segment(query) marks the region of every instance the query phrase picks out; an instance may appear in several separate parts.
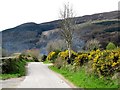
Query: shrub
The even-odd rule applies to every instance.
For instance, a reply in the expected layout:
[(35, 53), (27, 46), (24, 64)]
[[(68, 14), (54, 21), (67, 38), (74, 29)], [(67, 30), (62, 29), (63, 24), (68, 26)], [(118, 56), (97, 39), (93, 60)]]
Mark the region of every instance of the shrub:
[(63, 58), (59, 57), (58, 57), (55, 62), (54, 65), (56, 67), (59, 69), (62, 67), (64, 67), (64, 66), (66, 63), (67, 62), (61, 59)]
[[(56, 60), (54, 64), (57, 68), (66, 67), (67, 64), (68, 66), (68, 59), (69, 55), (68, 54), (68, 50), (64, 50), (66, 51), (59, 52), (57, 56)], [(73, 62), (75, 57), (77, 56), (77, 53), (72, 50), (71, 51), (71, 61)], [(72, 63), (71, 62), (71, 64), (72, 64)]]
[(5, 74), (19, 74), (21, 76), (25, 75), (26, 71), (26, 70), (25, 66), (27, 62), (36, 61), (37, 61), (39, 60), (35, 57), (30, 56), (32, 55), (26, 54), (25, 53), (20, 55), (18, 56), (20, 57), (7, 59), (2, 59), (2, 73)]
[(106, 50), (96, 53), (95, 57), (94, 55), (93, 64), (93, 69), (96, 74), (100, 76), (111, 76), (115, 73), (120, 71), (120, 49), (112, 51), (110, 50)]
[(32, 57), (29, 55), (27, 55), (21, 54), (19, 57), (20, 60), (25, 60), (29, 62), (30, 61), (34, 62), (32, 61), (34, 61), (33, 57)]
[(38, 59), (40, 51), (38, 50), (40, 49), (30, 49), (32, 50), (27, 50), (22, 53), (22, 55), (28, 56), (29, 57), (33, 57), (35, 60)]
[(58, 57), (61, 57), (62, 60), (67, 60), (69, 55), (68, 52), (68, 50), (61, 52), (58, 54)]
[(91, 39), (93, 40), (87, 41), (86, 45), (86, 49), (91, 51), (92, 50), (96, 50), (100, 48), (100, 46), (101, 46), (99, 41), (95, 39)]
[[(68, 50), (61, 52), (57, 55), (60, 57), (64, 60), (68, 60), (69, 55)], [(72, 50), (71, 51), (71, 59), (74, 59), (77, 55), (77, 53)]]
[[(90, 53), (83, 53), (79, 54), (76, 58), (75, 56), (74, 66), (77, 67), (84, 65), (87, 65), (90, 67), (92, 66), (92, 69), (88, 69), (93, 72), (100, 77), (103, 76), (113, 76), (115, 73), (120, 72), (120, 48), (113, 50), (106, 50), (100, 51), (99, 49), (95, 51), (91, 51)], [(91, 62), (86, 64), (85, 64), (86, 62)], [(91, 64), (89, 65), (87, 64)], [(86, 68), (88, 68), (87, 66)]]
[(60, 50), (60, 51), (63, 50), (67, 49), (67, 48), (66, 44), (64, 40), (56, 40), (48, 42), (46, 48), (48, 52), (48, 53), (53, 51)]
[(92, 60), (89, 60), (88, 63), (87, 62), (84, 66), (85, 68), (85, 72), (89, 74), (89, 75), (93, 75), (94, 73), (92, 68), (93, 62)]
[(84, 63), (88, 62), (88, 54), (82, 54), (80, 55), (79, 55), (75, 58), (74, 65), (78, 66), (82, 66)]
[(42, 62), (46, 61), (47, 56), (45, 55), (43, 55), (41, 59), (42, 61)]
[(21, 59), (27, 60), (28, 61), (39, 62), (38, 58), (39, 56), (39, 50), (37, 49), (33, 49), (31, 50), (27, 50), (22, 53), (19, 57)]
[(116, 48), (115, 44), (111, 42), (110, 41), (106, 47), (107, 50), (112, 50)]
[(57, 56), (56, 52), (53, 51), (49, 53), (46, 60), (53, 62), (54, 62), (57, 57)]
[(5, 74), (5, 73), (8, 74), (20, 74), (20, 76), (21, 76), (25, 75), (26, 71), (25, 69), (26, 61), (22, 60), (17, 59), (19, 58), (15, 58), (13, 59), (3, 59), (2, 69), (2, 73)]
[[(73, 61), (71, 64), (73, 66), (72, 69), (69, 70), (79, 70), (78, 68), (82, 67), (80, 66), (84, 66), (89, 65), (85, 68), (88, 69), (88, 68), (90, 69), (86, 71), (92, 74), (93, 73), (100, 77), (112, 76), (111, 77), (115, 74), (115, 73), (120, 72), (120, 48), (118, 48), (114, 50), (106, 50), (100, 51), (99, 49), (95, 50), (85, 53), (75, 53), (73, 50), (72, 53), (73, 56), (71, 57)], [(58, 68), (66, 67), (68, 65), (67, 61), (68, 57), (68, 50), (60, 52), (57, 56), (57, 58), (54, 65)], [(51, 53), (50, 55), (52, 55)], [(54, 56), (54, 53), (53, 54)]]

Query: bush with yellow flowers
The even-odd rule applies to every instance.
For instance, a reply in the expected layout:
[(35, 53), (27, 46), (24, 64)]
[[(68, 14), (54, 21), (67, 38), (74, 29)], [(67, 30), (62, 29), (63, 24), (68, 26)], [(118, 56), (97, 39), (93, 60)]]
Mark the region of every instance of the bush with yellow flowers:
[(55, 50), (55, 51), (50, 52), (47, 57), (46, 60), (51, 62), (54, 63), (60, 51), (59, 50)]
[[(113, 76), (115, 73), (120, 72), (120, 48), (116, 48), (118, 49), (110, 50), (104, 50), (102, 51), (98, 49), (99, 50), (93, 51), (92, 51), (84, 53), (77, 53), (72, 50), (71, 51), (71, 57), (72, 63), (69, 63), (74, 66), (72, 67), (77, 67), (77, 68), (84, 65), (88, 65), (84, 63), (86, 63), (90, 61), (92, 66), (92, 71), (97, 75), (101, 77), (102, 76)], [(67, 65), (65, 64), (69, 64), (67, 62), (69, 55), (68, 50), (66, 50), (58, 53), (54, 52), (50, 52), (48, 56), (47, 55), (47, 60), (54, 60), (56, 59), (55, 63), (58, 67), (62, 68), (60, 67)]]
[(115, 74), (116, 72), (120, 72), (120, 48), (119, 48), (115, 50), (106, 50), (100, 51), (99, 49), (95, 51), (92, 51), (88, 53), (82, 53), (78, 54), (77, 58), (76, 56), (74, 62), (74, 66), (81, 66), (85, 64), (87, 62), (91, 60), (93, 62), (92, 64), (92, 68), (95, 74), (101, 77), (102, 76), (111, 76)]
[(89, 58), (88, 59), (88, 54), (86, 53), (82, 54), (81, 54), (76, 57), (75, 56), (74, 65), (77, 66), (81, 66), (85, 63), (88, 62)]
[(60, 54), (58, 54), (54, 64), (54, 66), (60, 69), (60, 68), (64, 67), (64, 68), (71, 64), (73, 64), (74, 59), (77, 55), (77, 53), (72, 50), (71, 51), (71, 60), (70, 61), (72, 62), (68, 63), (69, 58), (68, 60), (69, 56), (69, 51), (67, 50), (64, 51), (58, 53)]
[(68, 50), (64, 51), (63, 51), (58, 54), (58, 57), (61, 57), (62, 60), (67, 60), (69, 55), (68, 52)]
[(55, 59), (56, 54), (57, 53), (53, 51), (49, 53), (47, 57), (47, 60), (50, 61), (54, 59)]
[(117, 72), (120, 72), (120, 48), (115, 50), (110, 50), (98, 51), (94, 52), (96, 53), (93, 58), (94, 58), (93, 61), (93, 66), (92, 64), (94, 72), (95, 73), (99, 76), (111, 76)]
[[(58, 56), (62, 58), (63, 60), (67, 60), (69, 56), (69, 54), (68, 50), (66, 50), (64, 51), (59, 53)], [(77, 53), (72, 50), (71, 51), (71, 58), (75, 58), (77, 55)]]

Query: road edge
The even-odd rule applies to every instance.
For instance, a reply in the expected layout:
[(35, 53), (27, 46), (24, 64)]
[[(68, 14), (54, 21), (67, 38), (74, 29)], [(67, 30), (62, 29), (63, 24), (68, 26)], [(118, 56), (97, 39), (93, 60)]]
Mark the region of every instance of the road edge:
[(63, 76), (60, 74), (56, 72), (55, 72), (49, 68), (49, 67), (48, 65), (48, 69), (51, 71), (61, 79), (67, 83), (71, 88), (80, 88), (76, 86), (73, 84), (73, 83), (68, 80)]

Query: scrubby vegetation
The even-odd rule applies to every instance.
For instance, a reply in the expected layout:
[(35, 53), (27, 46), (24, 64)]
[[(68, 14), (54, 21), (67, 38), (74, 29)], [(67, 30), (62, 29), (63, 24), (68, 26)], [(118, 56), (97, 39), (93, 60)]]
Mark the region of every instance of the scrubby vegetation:
[[(39, 61), (35, 53), (29, 50), (29, 52), (25, 52), (21, 54), (17, 57), (16, 58), (2, 59), (2, 74), (0, 74), (0, 78), (2, 79), (6, 79), (16, 77), (24, 76), (26, 73), (26, 68), (27, 62), (38, 62)], [(35, 54), (32, 54), (33, 53)]]
[(53, 41), (49, 41), (47, 44), (46, 48), (48, 52), (48, 53), (52, 51), (63, 50), (67, 49), (67, 47), (64, 40), (51, 40)]
[(44, 54), (41, 58), (42, 63), (43, 62), (46, 61), (47, 56), (45, 55)]
[[(62, 74), (76, 85), (80, 87), (95, 88), (105, 88), (103, 87), (110, 88), (116, 88), (120, 87), (120, 77), (120, 48), (115, 47), (113, 48), (114, 43), (113, 45), (112, 43), (112, 48), (110, 44), (110, 47), (108, 51), (108, 47), (106, 50), (95, 49), (95, 50), (93, 49), (90, 51), (79, 52), (77, 53), (72, 50), (70, 51), (72, 52), (70, 60), (69, 59), (68, 50), (62, 51), (58, 53), (54, 52), (50, 52), (48, 55), (46, 60), (50, 61), (54, 61), (54, 66), (50, 67), (53, 70), (58, 72)], [(109, 47), (109, 44), (106, 46)], [(89, 84), (87, 83), (92, 82)]]
[(25, 75), (25, 67), (26, 61), (21, 59), (22, 60), (20, 60), (16, 58), (14, 59), (5, 59), (3, 60), (2, 69), (2, 73), (4, 74), (8, 73), (9, 74), (15, 74), (19, 73), (21, 75), (19, 76)]
[(40, 61), (38, 60), (39, 58), (39, 53), (40, 53), (39, 49), (30, 49), (32, 50), (27, 50), (23, 52), (22, 53), (20, 56), (20, 58), (28, 60), (31, 60), (36, 62)]
[(112, 50), (116, 48), (115, 44), (111, 42), (110, 41), (106, 47), (107, 50)]
[(48, 61), (54, 63), (56, 58), (57, 58), (57, 56), (60, 51), (58, 50), (54, 51), (53, 51), (49, 53), (46, 59)]
[(86, 46), (85, 46), (87, 50), (95, 50), (100, 48), (100, 46), (101, 46), (99, 41), (95, 39), (93, 39), (88, 41), (87, 40)]
[(26, 73), (26, 68), (25, 70), (26, 63), (27, 61), (23, 59), (15, 58), (14, 59), (12, 58), (8, 59), (3, 59), (2, 64), (2, 74), (0, 75), (2, 79), (6, 79), (16, 77), (24, 76)]

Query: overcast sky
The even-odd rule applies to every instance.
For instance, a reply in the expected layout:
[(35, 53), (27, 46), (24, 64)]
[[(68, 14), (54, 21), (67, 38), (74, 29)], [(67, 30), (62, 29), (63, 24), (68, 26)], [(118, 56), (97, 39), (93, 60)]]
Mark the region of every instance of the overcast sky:
[(80, 16), (93, 14), (96, 13), (107, 12), (111, 11), (118, 10), (118, 1), (120, 0), (0, 0), (0, 31), (3, 30), (14, 27), (21, 24), (28, 22), (32, 22), (39, 23), (51, 21), (59, 19), (59, 12), (62, 7), (63, 7), (63, 4), (68, 2), (72, 5), (75, 12), (76, 16)]

